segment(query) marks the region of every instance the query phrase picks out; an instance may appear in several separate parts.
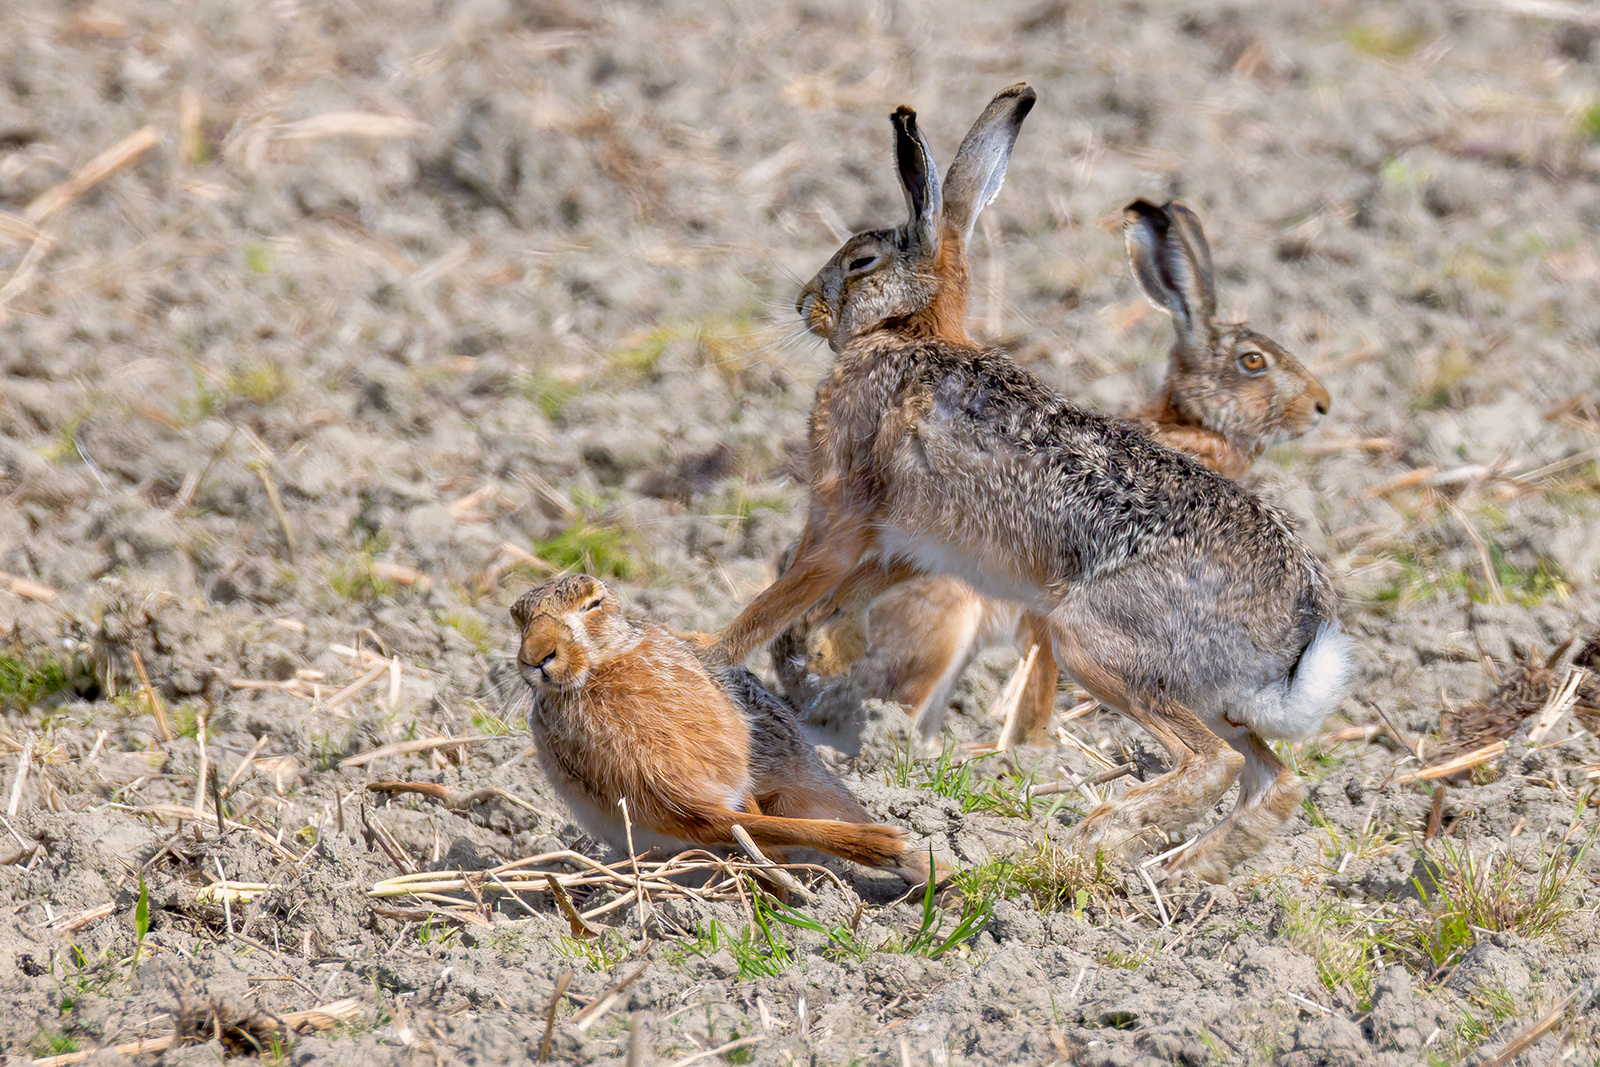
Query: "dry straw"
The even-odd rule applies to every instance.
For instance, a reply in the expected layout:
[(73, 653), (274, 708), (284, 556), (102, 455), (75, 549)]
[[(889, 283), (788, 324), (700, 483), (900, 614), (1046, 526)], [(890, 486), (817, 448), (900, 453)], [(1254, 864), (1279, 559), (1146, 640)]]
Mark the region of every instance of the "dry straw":
[[(607, 864), (568, 849), (520, 859), (488, 870), (414, 872), (374, 883), (367, 894), (376, 899), (408, 897), (444, 906), (443, 915), (470, 922), (477, 916), (483, 896), (492, 892), (553, 894), (559, 902), (560, 895), (606, 893), (611, 899), (574, 914), (588, 930), (595, 921), (624, 908), (637, 899), (693, 899), (701, 902), (743, 900), (750, 877), (770, 878), (779, 871), (791, 878), (798, 872), (817, 872), (842, 885), (827, 868), (810, 864), (785, 864), (720, 857), (704, 850), (691, 850), (661, 861), (629, 857)], [(469, 894), (471, 899), (453, 894)]]

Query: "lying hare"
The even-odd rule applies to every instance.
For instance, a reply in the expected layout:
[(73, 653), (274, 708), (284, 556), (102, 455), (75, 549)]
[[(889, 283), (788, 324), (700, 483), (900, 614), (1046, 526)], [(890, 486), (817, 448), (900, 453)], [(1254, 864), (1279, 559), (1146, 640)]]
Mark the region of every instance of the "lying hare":
[[(713, 653), (735, 663), (835, 590), (864, 559), (888, 560), (886, 568), (959, 576), (984, 595), (1021, 602), (1046, 619), (1055, 660), (1098, 700), (1135, 718), (1171, 752), (1174, 769), (1089, 814), (1078, 829), (1083, 845), (1127, 846), (1148, 830), (1179, 830), (1208, 812), (1237, 778), (1241, 787), (1235, 809), (1168, 862), (1216, 880), (1265, 842), (1293, 812), (1304, 788), (1265, 742), (1312, 731), (1341, 697), (1349, 667), (1349, 643), (1334, 621), (1334, 595), (1326, 570), (1278, 511), (1194, 459), (1159, 445), (1132, 424), (1069, 404), (1002, 354), (962, 340), (967, 279), (965, 247), (977, 212), (998, 193), (1014, 138), (1036, 97), (1020, 84), (997, 95), (964, 140), (942, 186), (910, 108), (894, 113), (897, 167), (911, 216), (904, 226), (853, 235), (802, 292), (797, 308), (811, 331), (827, 339), (837, 359), (812, 408), (809, 510), (793, 564), (722, 633)], [(1165, 249), (1152, 249), (1155, 274), (1176, 297), (1181, 329), (1203, 324), (1206, 297), (1192, 271)]]
[[(1217, 320), (1210, 248), (1197, 215), (1176, 200), (1160, 207), (1139, 199), (1126, 208), (1124, 229), (1134, 273), (1150, 302), (1173, 317), (1176, 334), (1162, 391), (1132, 415), (1161, 443), (1190, 454), (1221, 474), (1240, 478), (1268, 445), (1305, 434), (1328, 410), (1329, 393), (1302, 363), (1278, 344), (1244, 325)], [(1023, 613), (1020, 604), (980, 596), (957, 578), (917, 577), (882, 593), (865, 611), (844, 613), (807, 633), (789, 633), (779, 663), (787, 693), (817, 689), (803, 674), (829, 677), (849, 670), (878, 695), (902, 703), (925, 739), (939, 731), (955, 685), (980, 650), (1008, 641), (1042, 646), (1031, 668), (1012, 735), (1000, 742), (1042, 743), (1053, 707), (1057, 672), (1037, 617)], [(1192, 283), (1195, 314), (1161, 264), (1177, 265)], [(870, 571), (842, 584), (869, 590)], [(844, 683), (851, 696), (863, 686)]]
[(630, 844), (618, 800), (626, 798), (635, 849), (731, 845), (733, 824), (742, 825), (757, 844), (772, 851), (805, 845), (869, 866), (892, 868), (913, 883), (924, 879), (925, 862), (908, 850), (900, 829), (875, 822), (803, 739), (793, 709), (739, 667), (707, 673), (690, 646), (661, 627), (624, 617), (615, 595), (593, 576), (577, 575), (554, 580), (523, 594), (510, 611), (522, 634), (517, 666), (533, 697), (530, 725), (544, 770), (580, 825), (624, 853)]

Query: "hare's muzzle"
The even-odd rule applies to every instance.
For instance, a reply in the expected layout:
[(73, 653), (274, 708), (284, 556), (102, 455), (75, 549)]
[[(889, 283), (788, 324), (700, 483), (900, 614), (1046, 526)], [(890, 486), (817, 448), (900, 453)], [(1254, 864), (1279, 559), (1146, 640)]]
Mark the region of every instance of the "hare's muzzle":
[(519, 672), (527, 684), (536, 688), (559, 687), (569, 683), (573, 674), (571, 656), (563, 654), (561, 637), (547, 619), (540, 619), (530, 626), (519, 649), (517, 657)]
[(1307, 394), (1311, 401), (1315, 415), (1319, 419), (1328, 413), (1331, 401), (1331, 397), (1327, 390), (1318, 382), (1314, 382), (1311, 387), (1307, 389)]
[(1312, 380), (1292, 404), (1290, 414), (1292, 418), (1293, 427), (1302, 431), (1315, 425), (1328, 413), (1331, 402), (1330, 394), (1320, 382)]
[(832, 321), (825, 300), (820, 292), (808, 285), (801, 293), (796, 304), (797, 312), (809, 331), (825, 339), (831, 337)]

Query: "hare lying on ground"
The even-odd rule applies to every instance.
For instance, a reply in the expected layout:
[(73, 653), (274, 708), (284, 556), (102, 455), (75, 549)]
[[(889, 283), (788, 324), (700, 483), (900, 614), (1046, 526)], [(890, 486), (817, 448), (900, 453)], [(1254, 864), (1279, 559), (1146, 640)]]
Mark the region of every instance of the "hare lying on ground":
[[(1328, 410), (1329, 393), (1302, 363), (1271, 339), (1242, 324), (1217, 320), (1211, 251), (1197, 215), (1177, 200), (1159, 207), (1139, 199), (1126, 208), (1124, 230), (1134, 273), (1150, 302), (1171, 316), (1177, 331), (1161, 391), (1132, 415), (1161, 443), (1190, 454), (1221, 474), (1239, 478), (1269, 445), (1305, 434)], [(908, 580), (879, 595), (864, 611), (842, 612), (814, 629), (798, 623), (773, 644), (784, 691), (803, 704), (828, 704), (835, 688), (845, 700), (871, 694), (900, 702), (924, 738), (932, 738), (941, 728), (954, 686), (980, 650), (1005, 642), (1042, 646), (1030, 670), (1012, 735), (1000, 742), (1043, 743), (1053, 706), (1058, 673), (1040, 620), (1017, 603), (985, 597), (951, 576), (927, 576)], [(845, 598), (858, 601), (875, 576), (871, 567), (842, 582)], [(824, 678), (850, 672), (848, 680), (819, 688), (807, 675)]]
[[(810, 426), (810, 505), (793, 564), (723, 632), (711, 654), (736, 663), (834, 591), (863, 560), (886, 560), (887, 568), (954, 575), (988, 596), (1019, 601), (1046, 618), (1055, 660), (1095, 698), (1137, 720), (1172, 753), (1173, 770), (1089, 814), (1077, 831), (1082, 844), (1127, 847), (1146, 832), (1182, 829), (1211, 809), (1236, 778), (1241, 786), (1235, 810), (1168, 862), (1217, 880), (1254, 851), (1291, 815), (1304, 789), (1266, 743), (1312, 731), (1342, 695), (1350, 644), (1334, 622), (1335, 597), (1326, 570), (1278, 511), (1189, 456), (1164, 448), (1130, 423), (1073, 406), (1000, 353), (962, 340), (967, 275), (965, 247), (976, 214), (999, 190), (1011, 147), (1035, 94), (1022, 84), (999, 93), (966, 137), (942, 186), (910, 108), (895, 112), (896, 160), (911, 217), (898, 228), (852, 236), (802, 292), (797, 308), (811, 331), (827, 339), (837, 359), (818, 391)], [(1181, 300), (1182, 326), (1200, 326), (1205, 311), (1184, 264), (1158, 248), (1156, 268)]]
[(738, 824), (777, 861), (787, 847), (813, 847), (868, 866), (891, 868), (911, 882), (923, 881), (926, 863), (909, 850), (899, 828), (874, 822), (802, 735), (793, 709), (740, 667), (707, 671), (691, 646), (658, 625), (625, 617), (614, 594), (593, 576), (577, 575), (554, 580), (525, 593), (510, 610), (522, 633), (517, 666), (533, 697), (529, 721), (543, 770), (585, 830), (625, 853), (630, 845), (618, 800), (626, 798), (634, 849), (733, 845), (732, 826)]

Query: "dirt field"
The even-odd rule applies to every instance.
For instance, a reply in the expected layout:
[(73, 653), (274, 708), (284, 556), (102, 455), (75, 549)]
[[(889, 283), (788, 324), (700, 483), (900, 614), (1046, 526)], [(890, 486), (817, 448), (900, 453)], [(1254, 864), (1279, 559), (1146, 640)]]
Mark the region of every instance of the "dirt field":
[[(1447, 780), (1404, 777), (1494, 738), (1458, 729), (1520, 648), (1544, 654), (1600, 621), (1600, 15), (1558, 2), (988, 3), (563, 4), (562, 0), (467, 0), (454, 4), (109, 0), (0, 8), (0, 899), (0, 1048), (12, 1062), (151, 1042), (164, 1063), (523, 1063), (549, 1034), (551, 1061), (663, 1063), (750, 1063), (1411, 1064), (1491, 1056), (1554, 1011), (1515, 1063), (1597, 1062), (1600, 869), (1590, 844), (1600, 744), (1570, 712), (1534, 744), (1519, 716), (1543, 708), (1565, 660), (1503, 712), (1507, 750)], [(1331, 563), (1360, 656), (1354, 693), (1320, 739), (1284, 751), (1311, 783), (1303, 813), (1227, 886), (1146, 881), (1139, 866), (1076, 864), (1058, 850), (1092, 799), (1079, 790), (1032, 797), (1028, 786), (1131, 761), (1144, 779), (1160, 771), (1156, 745), (1104, 711), (1064, 724), (1061, 744), (961, 767), (905, 748), (903, 716), (872, 703), (859, 757), (838, 760), (867, 805), (963, 871), (967, 905), (927, 905), (840, 863), (792, 913), (726, 897), (618, 905), (581, 941), (543, 886), (461, 901), (367, 895), (405, 870), (479, 869), (564, 848), (608, 859), (567, 817), (530, 757), (507, 605), (552, 568), (581, 567), (610, 580), (633, 610), (698, 630), (725, 624), (768, 580), (804, 502), (787, 466), (829, 352), (798, 329), (793, 297), (849, 229), (901, 220), (887, 113), (915, 105), (941, 162), (994, 91), (1020, 79), (1039, 90), (1004, 187), (975, 240), (974, 329), (1071, 397), (1125, 411), (1160, 381), (1171, 331), (1131, 280), (1118, 224), (1130, 198), (1183, 196), (1211, 233), (1222, 304), (1300, 354), (1334, 395), (1321, 429), (1262, 458), (1255, 477)], [(1016, 656), (996, 649), (962, 683), (949, 745), (994, 738), (990, 707)], [(458, 803), (366, 790), (381, 779), (440, 784)], [(585, 910), (627, 897), (621, 878), (571, 896)], [(343, 762), (402, 741), (472, 740)], [(265, 886), (223, 902), (205, 887), (220, 880)]]

